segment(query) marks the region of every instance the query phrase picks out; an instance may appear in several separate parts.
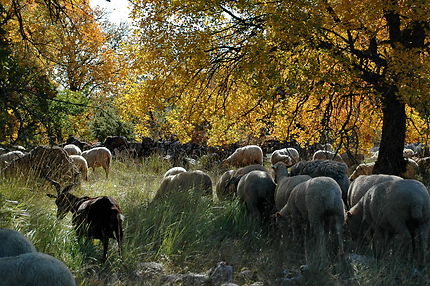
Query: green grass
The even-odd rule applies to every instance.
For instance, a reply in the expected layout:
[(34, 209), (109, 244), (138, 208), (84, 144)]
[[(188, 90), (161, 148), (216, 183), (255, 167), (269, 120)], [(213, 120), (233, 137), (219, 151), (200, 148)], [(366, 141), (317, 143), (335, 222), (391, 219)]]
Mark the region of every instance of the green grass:
[[(89, 242), (77, 239), (71, 224), (71, 214), (61, 221), (56, 219), (56, 208), (53, 200), (47, 197), (45, 193), (55, 193), (54, 188), (42, 180), (12, 181), (0, 182), (0, 227), (16, 229), (31, 239), (38, 250), (60, 258), (71, 270), (79, 285), (142, 285), (133, 278), (140, 262), (156, 261), (162, 262), (168, 271), (176, 273), (207, 271), (222, 259), (234, 266), (235, 275), (242, 269), (250, 269), (256, 274), (255, 281), (263, 281), (268, 285), (278, 285), (275, 281), (285, 269), (296, 271), (301, 265), (306, 263), (303, 250), (300, 245), (294, 243), (249, 218), (243, 207), (237, 200), (226, 202), (213, 202), (210, 198), (197, 196), (193, 191), (173, 194), (169, 199), (152, 201), (164, 173), (172, 165), (156, 156), (152, 156), (140, 162), (129, 160), (114, 161), (107, 180), (102, 169), (90, 170), (88, 182), (84, 182), (72, 192), (76, 194), (91, 196), (106, 195), (114, 197), (119, 203), (125, 215), (123, 255), (119, 256), (116, 242), (111, 240), (107, 263), (101, 263), (102, 245), (96, 240)], [(389, 258), (368, 264), (353, 263), (355, 276), (353, 282), (357, 285), (423, 285), (429, 277), (425, 272), (422, 277), (411, 279), (412, 266), (404, 262)], [(311, 272), (312, 277), (299, 285), (342, 285), (343, 281), (335, 266), (331, 264), (323, 271)], [(221, 166), (213, 165), (213, 169), (209, 170), (214, 183), (225, 169)], [(242, 283), (248, 282), (235, 276), (235, 282)]]

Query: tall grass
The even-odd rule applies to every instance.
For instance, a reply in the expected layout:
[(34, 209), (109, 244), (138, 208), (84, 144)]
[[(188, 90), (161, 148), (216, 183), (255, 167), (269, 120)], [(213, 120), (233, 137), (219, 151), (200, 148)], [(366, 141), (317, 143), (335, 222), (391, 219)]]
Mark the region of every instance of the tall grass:
[[(235, 274), (243, 268), (248, 268), (256, 273), (255, 280), (265, 281), (266, 285), (278, 285), (276, 279), (282, 276), (282, 271), (286, 269), (297, 269), (306, 262), (302, 247), (250, 218), (241, 204), (237, 200), (225, 202), (214, 202), (211, 198), (198, 196), (198, 192), (191, 191), (175, 193), (167, 199), (151, 201), (165, 173), (172, 165), (156, 156), (141, 161), (125, 160), (114, 161), (108, 179), (101, 168), (89, 173), (89, 180), (73, 190), (74, 194), (91, 196), (106, 195), (114, 197), (119, 203), (125, 215), (123, 255), (119, 256), (116, 242), (111, 239), (107, 262), (101, 263), (102, 246), (99, 241), (78, 240), (71, 224), (71, 214), (61, 221), (56, 219), (56, 208), (53, 200), (47, 197), (45, 193), (53, 193), (55, 189), (41, 180), (11, 181), (0, 182), (0, 227), (16, 229), (30, 238), (38, 250), (54, 256), (65, 262), (74, 274), (79, 285), (140, 285), (142, 281), (136, 281), (134, 273), (141, 262), (152, 261), (162, 261), (168, 270), (174, 272), (191, 271), (195, 272), (206, 271), (222, 259), (234, 266)], [(354, 262), (352, 266), (355, 274), (355, 282), (361, 285), (417, 285), (429, 277), (426, 273), (412, 278), (412, 266), (400, 260), (389, 259), (365, 264)], [(300, 285), (339, 285), (342, 280), (330, 265), (325, 273), (314, 273), (314, 279), (307, 280)], [(222, 172), (222, 168), (210, 170), (210, 175), (215, 182)], [(243, 279), (236, 277), (234, 281), (245, 283)]]

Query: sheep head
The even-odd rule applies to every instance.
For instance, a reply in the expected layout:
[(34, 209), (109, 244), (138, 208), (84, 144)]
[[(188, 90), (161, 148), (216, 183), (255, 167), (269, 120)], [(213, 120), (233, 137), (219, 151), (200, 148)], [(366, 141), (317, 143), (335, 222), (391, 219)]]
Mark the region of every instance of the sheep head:
[(51, 198), (55, 198), (55, 203), (57, 207), (57, 218), (60, 219), (64, 218), (64, 217), (68, 212), (73, 210), (74, 202), (76, 198), (74, 195), (68, 193), (76, 183), (67, 186), (63, 189), (61, 191), (61, 185), (57, 182), (53, 180), (46, 176), (45, 177), (55, 188), (57, 192), (57, 195), (47, 194), (47, 196)]

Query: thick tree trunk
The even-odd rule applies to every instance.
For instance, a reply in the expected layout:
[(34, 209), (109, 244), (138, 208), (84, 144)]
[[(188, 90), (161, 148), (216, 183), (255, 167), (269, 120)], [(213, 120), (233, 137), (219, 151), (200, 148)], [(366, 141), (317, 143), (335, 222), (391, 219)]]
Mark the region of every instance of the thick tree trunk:
[(384, 174), (399, 175), (406, 170), (406, 162), (403, 157), (404, 144), (406, 133), (406, 115), (405, 104), (396, 97), (397, 87), (391, 87), (386, 91), (383, 103), (383, 123), (379, 154), (373, 172), (375, 174)]

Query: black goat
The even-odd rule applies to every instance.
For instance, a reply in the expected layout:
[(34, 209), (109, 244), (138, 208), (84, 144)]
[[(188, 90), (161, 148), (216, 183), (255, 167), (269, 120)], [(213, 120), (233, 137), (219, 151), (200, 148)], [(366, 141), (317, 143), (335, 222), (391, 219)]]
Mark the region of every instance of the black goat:
[(72, 222), (76, 231), (78, 236), (84, 236), (101, 240), (103, 244), (103, 260), (106, 260), (109, 242), (109, 238), (115, 238), (117, 241), (120, 254), (121, 254), (121, 245), (123, 237), (123, 232), (122, 227), (123, 217), (122, 212), (117, 202), (112, 197), (102, 196), (93, 198), (87, 197), (78, 197), (69, 193), (74, 184), (66, 186), (62, 191), (59, 183), (47, 177), (44, 177), (53, 184), (57, 191), (57, 195), (47, 194), (48, 197), (57, 199), (55, 201), (57, 208), (57, 218), (61, 219), (70, 211), (73, 215)]

